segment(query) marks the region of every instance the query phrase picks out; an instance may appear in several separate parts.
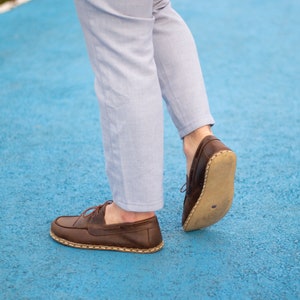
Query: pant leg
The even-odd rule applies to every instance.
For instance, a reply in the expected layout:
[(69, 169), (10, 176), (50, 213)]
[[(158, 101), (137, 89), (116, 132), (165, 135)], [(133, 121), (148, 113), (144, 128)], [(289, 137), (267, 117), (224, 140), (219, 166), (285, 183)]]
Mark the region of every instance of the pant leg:
[(162, 208), (163, 204), (162, 182), (163, 178), (163, 122), (162, 99), (154, 57), (153, 41), (152, 37), (154, 22), (152, 14), (153, 2), (148, 0), (75, 0), (77, 11), (84, 33), (91, 63), (95, 74), (95, 89), (100, 103), (101, 121), (106, 169), (114, 201), (121, 207), (130, 211), (153, 211)]
[(202, 126), (215, 123), (210, 111), (204, 83), (195, 43), (190, 31), (182, 19), (172, 8), (169, 0), (154, 0), (155, 4), (154, 9), (155, 24), (154, 27), (153, 38), (155, 53), (155, 57), (162, 93), (173, 121), (179, 132), (180, 137), (183, 137), (189, 133)]

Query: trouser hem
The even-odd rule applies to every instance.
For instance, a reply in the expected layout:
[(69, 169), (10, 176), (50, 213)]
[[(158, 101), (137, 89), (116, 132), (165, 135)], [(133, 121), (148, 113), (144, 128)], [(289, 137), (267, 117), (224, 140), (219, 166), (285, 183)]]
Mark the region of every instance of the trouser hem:
[(204, 126), (209, 125), (213, 126), (215, 123), (215, 122), (212, 116), (205, 116), (207, 117), (202, 117), (189, 123), (188, 125), (178, 130), (180, 138), (182, 138), (182, 139), (187, 135), (199, 128)]
[(114, 201), (118, 206), (125, 210), (133, 212), (144, 212), (157, 211), (163, 208), (164, 204), (162, 201), (159, 201), (152, 204), (151, 205), (147, 204), (143, 205), (143, 203), (134, 203), (130, 204), (121, 202), (119, 201)]

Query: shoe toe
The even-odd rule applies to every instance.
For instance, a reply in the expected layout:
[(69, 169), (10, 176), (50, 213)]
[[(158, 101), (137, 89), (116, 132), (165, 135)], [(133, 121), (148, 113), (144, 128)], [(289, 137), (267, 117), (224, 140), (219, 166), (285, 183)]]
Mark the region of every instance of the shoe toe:
[(73, 226), (76, 221), (78, 217), (68, 217), (62, 216), (64, 217), (59, 217), (52, 222), (51, 227), (51, 233), (60, 238), (68, 238), (72, 232), (73, 230), (72, 231)]
[(55, 223), (57, 226), (62, 227), (69, 228), (73, 227), (75, 223), (78, 219), (78, 217), (66, 216), (61, 216), (63, 217), (59, 217), (52, 223)]

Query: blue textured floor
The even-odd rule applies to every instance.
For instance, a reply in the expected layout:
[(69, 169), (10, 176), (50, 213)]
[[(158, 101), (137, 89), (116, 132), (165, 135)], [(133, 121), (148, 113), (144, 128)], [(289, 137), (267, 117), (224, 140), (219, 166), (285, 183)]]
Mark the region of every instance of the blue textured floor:
[(87, 207), (111, 198), (105, 175), (97, 103), (93, 88), (93, 77), (86, 54), (82, 35), (76, 16), (72, 1), (36, 0), (0, 16), (0, 199), (1, 215), (0, 220), (1, 248), (0, 299), (300, 299), (299, 245), (300, 151), (299, 139), (300, 57), (300, 2), (296, 0), (255, 0), (235, 1), (174, 0), (173, 4), (186, 20), (196, 38), (213, 114), (216, 120), (215, 132), (238, 153), (235, 200), (231, 211), (221, 222), (202, 232), (183, 233), (180, 225), (182, 198), (179, 189), (185, 180), (185, 169), (180, 140), (167, 114), (165, 121), (165, 208), (158, 213), (166, 246), (161, 252), (151, 255), (143, 255), (71, 249), (53, 242), (48, 235), (50, 223), (59, 214), (77, 214)]

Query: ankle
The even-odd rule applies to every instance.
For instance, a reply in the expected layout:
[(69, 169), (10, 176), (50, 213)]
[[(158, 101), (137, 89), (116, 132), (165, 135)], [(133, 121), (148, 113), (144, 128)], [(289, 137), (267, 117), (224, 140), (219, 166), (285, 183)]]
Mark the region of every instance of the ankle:
[(189, 174), (189, 171), (196, 151), (198, 147), (201, 142), (205, 137), (213, 134), (210, 125), (206, 125), (197, 129), (184, 137), (183, 142), (183, 150), (186, 157), (187, 163), (187, 174)]
[(194, 155), (195, 152), (201, 141), (207, 136), (212, 134), (211, 126), (209, 125), (207, 125), (199, 128), (189, 134), (185, 136), (183, 142), (184, 152), (186, 156)]
[(123, 209), (113, 202), (113, 203), (107, 206), (106, 209), (105, 218), (106, 224), (110, 224), (125, 223), (135, 222), (147, 219), (152, 217), (155, 216), (155, 212), (133, 212), (127, 211)]

